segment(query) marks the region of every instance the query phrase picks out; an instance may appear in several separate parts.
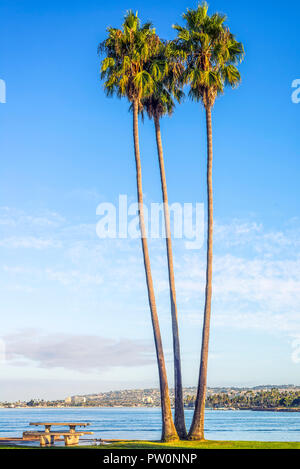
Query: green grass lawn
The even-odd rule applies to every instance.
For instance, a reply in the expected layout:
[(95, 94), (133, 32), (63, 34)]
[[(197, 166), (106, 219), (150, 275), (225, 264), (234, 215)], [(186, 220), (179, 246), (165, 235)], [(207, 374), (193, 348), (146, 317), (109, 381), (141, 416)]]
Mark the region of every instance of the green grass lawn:
[(102, 446), (102, 448), (127, 449), (150, 449), (148, 450), (157, 449), (203, 449), (300, 449), (300, 442), (258, 442), (236, 441), (210, 441), (209, 440), (202, 442), (188, 441), (184, 441), (168, 443), (164, 443), (144, 441), (121, 442), (116, 444), (111, 444), (106, 446)]
[[(162, 443), (155, 441), (126, 441), (104, 445), (98, 446), (84, 446), (68, 448), (62, 447), (58, 447), (61, 449), (80, 449), (84, 448), (89, 449), (94, 449), (99, 450), (106, 449), (150, 449), (148, 450), (157, 449), (300, 449), (300, 442), (261, 442), (253, 441), (255, 442), (245, 441), (210, 441), (208, 440), (203, 442), (183, 441), (168, 443)], [(13, 447), (11, 446), (0, 446), (0, 449), (17, 449), (26, 448), (23, 446)], [(32, 447), (29, 449), (41, 449), (38, 447)], [(48, 450), (50, 448), (42, 448)]]

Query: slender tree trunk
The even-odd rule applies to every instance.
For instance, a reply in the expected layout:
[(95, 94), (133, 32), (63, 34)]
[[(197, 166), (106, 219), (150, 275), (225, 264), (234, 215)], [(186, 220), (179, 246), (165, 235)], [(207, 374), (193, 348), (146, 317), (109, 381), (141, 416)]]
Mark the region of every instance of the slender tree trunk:
[(154, 337), (159, 374), (161, 399), (162, 419), (162, 441), (178, 440), (178, 437), (174, 423), (171, 408), (166, 370), (162, 343), (156, 305), (150, 262), (144, 216), (141, 167), (139, 146), (138, 127), (138, 101), (133, 101), (133, 129), (134, 145), (136, 166), (137, 192), (139, 207), (139, 221), (140, 225), (142, 246), (148, 294)]
[(207, 262), (206, 279), (205, 302), (202, 342), (200, 370), (197, 394), (194, 414), (192, 424), (189, 433), (189, 440), (200, 440), (204, 439), (204, 420), (207, 380), (207, 370), (210, 328), (211, 307), (212, 289), (212, 272), (213, 250), (213, 200), (212, 177), (212, 161), (213, 157), (212, 140), (212, 132), (211, 109), (210, 107), (206, 109), (207, 143), (207, 193), (208, 221), (207, 244)]
[(154, 120), (155, 126), (157, 147), (159, 162), (164, 208), (164, 214), (166, 237), (167, 256), (168, 264), (169, 281), (171, 308), (173, 343), (174, 367), (175, 406), (175, 426), (178, 434), (181, 439), (186, 439), (187, 435), (185, 423), (183, 399), (182, 378), (181, 367), (180, 346), (178, 322), (176, 296), (175, 282), (173, 262), (172, 244), (170, 222), (170, 215), (168, 202), (167, 187), (164, 163), (159, 117), (155, 116)]

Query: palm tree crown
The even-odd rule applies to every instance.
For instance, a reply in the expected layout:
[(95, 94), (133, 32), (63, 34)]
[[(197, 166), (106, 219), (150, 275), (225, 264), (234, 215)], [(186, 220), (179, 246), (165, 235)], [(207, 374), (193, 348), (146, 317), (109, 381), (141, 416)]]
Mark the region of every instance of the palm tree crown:
[(105, 80), (104, 86), (106, 94), (109, 96), (115, 94), (119, 97), (127, 97), (131, 103), (135, 100), (139, 101), (144, 97), (150, 95), (154, 89), (154, 82), (153, 78), (154, 70), (146, 70), (145, 65), (150, 59), (158, 53), (160, 42), (155, 30), (149, 22), (142, 25), (136, 13), (129, 11), (126, 15), (121, 29), (109, 27), (107, 39), (100, 44), (98, 49), (99, 53), (105, 53), (105, 57), (102, 62), (101, 67), (101, 79)]
[(236, 66), (242, 59), (244, 54), (244, 49), (242, 43), (238, 42), (235, 37), (224, 24), (226, 16), (219, 13), (208, 16), (208, 6), (205, 1), (194, 10), (189, 10), (182, 16), (187, 26), (173, 25), (173, 27), (177, 32), (177, 38), (174, 42), (180, 50), (185, 54), (186, 60), (185, 82), (190, 84), (190, 89), (189, 94), (191, 98), (197, 101), (201, 100), (206, 108), (213, 106), (217, 95), (223, 93), (225, 85), (230, 85), (232, 88), (238, 85), (241, 79), (240, 74)]
[(182, 59), (182, 54), (180, 55), (171, 42), (164, 43), (161, 40), (158, 52), (155, 57), (151, 57), (151, 59), (147, 64), (154, 81), (153, 93), (144, 98), (141, 103), (142, 107), (141, 111), (145, 110), (149, 118), (160, 118), (166, 115), (172, 115), (175, 107), (175, 101), (181, 103), (184, 97), (184, 94), (182, 90), (184, 71), (184, 65)]

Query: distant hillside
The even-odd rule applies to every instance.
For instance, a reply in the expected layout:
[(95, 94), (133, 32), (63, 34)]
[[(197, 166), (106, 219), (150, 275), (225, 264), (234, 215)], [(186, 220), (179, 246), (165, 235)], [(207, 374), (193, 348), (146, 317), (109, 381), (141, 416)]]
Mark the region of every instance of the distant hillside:
[[(210, 387), (207, 391), (207, 405), (215, 408), (222, 407), (240, 407), (267, 405), (273, 407), (280, 405), (288, 405), (288, 403), (297, 402), (298, 397), (300, 397), (300, 386), (290, 385), (260, 385), (252, 387)], [(111, 407), (139, 407), (146, 406), (153, 407), (160, 406), (160, 393), (158, 388), (150, 388), (148, 389), (134, 389), (103, 392), (92, 394), (70, 396), (65, 399), (65, 405), (80, 405)], [(185, 407), (194, 407), (197, 389), (196, 387), (188, 387), (183, 390)], [(174, 389), (170, 389), (170, 396), (172, 404), (174, 403)]]

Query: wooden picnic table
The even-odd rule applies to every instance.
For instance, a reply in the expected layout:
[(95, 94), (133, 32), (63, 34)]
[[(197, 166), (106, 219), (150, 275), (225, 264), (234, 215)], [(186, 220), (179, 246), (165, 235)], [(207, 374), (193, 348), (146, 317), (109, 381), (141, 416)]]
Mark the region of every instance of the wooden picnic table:
[(85, 427), (91, 424), (88, 422), (31, 422), (30, 425), (33, 426), (45, 426), (45, 432), (50, 431), (52, 425), (53, 426), (69, 426), (70, 428), (70, 432), (75, 432), (76, 426)]
[[(43, 446), (51, 444), (54, 444), (56, 437), (63, 436), (66, 446), (75, 445), (79, 443), (79, 437), (88, 434), (93, 434), (93, 432), (80, 431), (76, 431), (76, 427), (85, 427), (91, 424), (88, 422), (31, 422), (30, 425), (33, 426), (44, 426), (46, 430), (42, 431), (32, 431), (23, 433), (23, 438), (26, 439), (32, 437), (40, 439), (40, 445)], [(69, 426), (69, 431), (52, 431), (51, 428), (53, 426)]]

